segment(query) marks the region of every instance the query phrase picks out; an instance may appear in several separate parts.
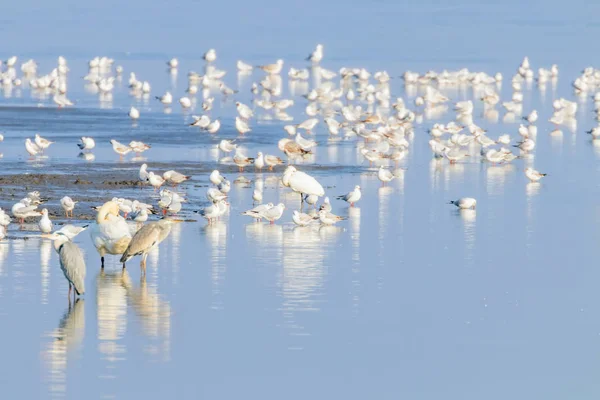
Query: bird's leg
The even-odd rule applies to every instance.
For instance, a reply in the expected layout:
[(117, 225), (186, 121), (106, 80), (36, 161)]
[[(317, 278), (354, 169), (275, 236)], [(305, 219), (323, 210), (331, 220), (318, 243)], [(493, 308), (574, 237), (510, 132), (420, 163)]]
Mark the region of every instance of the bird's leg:
[(69, 283), (69, 287), (68, 296), (69, 301), (70, 301), (71, 291), (72, 291), (72, 287), (71, 283)]
[(123, 262), (123, 264), (122, 269), (125, 270), (126, 268), (126, 262)]
[(273, 219), (271, 222), (270, 220), (270, 225), (273, 225), (274, 223)]
[(104, 268), (104, 256), (101, 256), (101, 268)]
[(354, 207), (354, 203), (352, 201), (350, 204), (350, 207)]
[(144, 253), (146, 254), (143, 254), (142, 259), (140, 265), (142, 271), (142, 275), (144, 275), (145, 277), (146, 271), (146, 259), (148, 255), (148, 253)]

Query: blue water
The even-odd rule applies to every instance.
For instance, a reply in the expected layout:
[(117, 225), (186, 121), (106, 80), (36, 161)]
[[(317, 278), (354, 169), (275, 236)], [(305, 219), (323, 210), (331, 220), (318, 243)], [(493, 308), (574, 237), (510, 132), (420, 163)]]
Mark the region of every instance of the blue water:
[[(107, 141), (141, 139), (154, 145), (143, 157), (152, 170), (152, 162), (213, 168), (220, 156), (214, 148), (220, 139), (238, 137), (234, 127), (235, 105), (217, 95), (212, 116), (221, 118), (223, 127), (214, 138), (186, 125), (201, 109), (185, 112), (175, 103), (169, 114), (151, 97), (145, 101), (128, 96), (127, 79), (130, 71), (152, 84), (152, 97), (171, 89), (176, 99), (184, 93), (188, 70), (202, 71), (202, 55), (209, 47), (218, 50), (217, 66), (228, 71), (224, 81), (241, 92), (235, 99), (250, 103), (249, 86), (262, 76), (257, 73), (239, 82), (234, 65), (238, 58), (255, 65), (285, 59), (285, 68), (307, 66), (303, 60), (318, 42), (325, 45), (324, 67), (337, 71), (341, 66), (386, 70), (396, 78), (404, 72), (463, 68), (503, 74), (502, 99), (510, 97), (510, 80), (523, 56), (528, 55), (534, 69), (559, 64), (560, 74), (556, 88), (525, 88), (524, 110), (539, 109), (538, 140), (534, 158), (496, 167), (472, 158), (453, 166), (432, 161), (426, 131), (434, 122), (449, 122), (453, 112), (417, 125), (408, 155), (390, 186), (382, 189), (375, 173), (357, 152), (355, 140), (329, 141), (323, 123), (316, 129), (317, 153), (301, 166), (319, 178), (331, 198), (361, 184), (363, 197), (355, 209), (332, 199), (335, 213), (350, 217), (335, 227), (295, 228), (290, 213), (298, 207), (298, 197), (278, 185), (278, 173), (243, 173), (251, 180), (265, 179), (265, 201), (286, 203), (286, 215), (275, 225), (257, 224), (239, 214), (252, 206), (252, 185), (233, 185), (230, 214), (212, 227), (202, 221), (180, 224), (148, 260), (148, 275), (143, 281), (134, 258), (124, 276), (115, 257), (109, 257), (103, 273), (87, 232), (75, 239), (87, 256), (87, 292), (77, 305), (67, 303), (67, 287), (50, 242), (30, 234), (31, 239), (0, 242), (0, 388), (3, 398), (189, 398), (508, 399), (594, 399), (599, 397), (600, 312), (595, 247), (599, 237), (600, 147), (583, 132), (595, 125), (592, 100), (580, 104), (577, 130), (551, 134), (551, 102), (556, 97), (574, 98), (570, 85), (582, 68), (600, 64), (594, 45), (600, 25), (595, 20), (600, 6), (589, 2), (483, 2), (395, 1), (274, 3), (263, 1), (250, 3), (105, 1), (86, 4), (64, 0), (45, 3), (30, 0), (4, 5), (0, 22), (3, 60), (16, 53), (21, 61), (36, 58), (43, 74), (51, 71), (59, 54), (69, 61), (69, 95), (77, 107), (57, 110), (50, 99), (33, 98), (26, 87), (0, 96), (0, 129), (6, 137), (0, 145), (4, 172), (93, 173), (95, 165), (131, 170), (131, 180), (142, 160), (119, 160)], [(108, 55), (126, 70), (111, 102), (102, 102), (83, 85), (88, 58)], [(258, 151), (279, 155), (274, 142), (284, 135), (281, 122), (253, 121), (251, 133), (239, 140), (251, 156)], [(37, 133), (56, 141), (44, 159), (29, 162), (22, 140)], [(207, 174), (196, 174), (185, 189), (194, 201), (185, 207), (186, 216), (203, 205)], [(517, 124), (499, 122), (485, 120), (477, 103), (475, 119), (494, 138), (505, 132), (516, 138)], [(76, 139), (83, 135), (96, 137), (95, 161), (87, 162), (77, 157)], [(478, 198), (477, 211), (459, 213), (446, 202), (464, 195)], [(528, 184), (522, 170), (529, 164), (549, 174), (541, 184)], [(392, 96), (414, 100), (399, 78), (391, 80)], [(295, 96), (294, 123), (302, 122), (306, 100)], [(173, 56), (181, 60), (178, 76), (168, 74), (165, 62)], [(453, 101), (473, 97), (472, 89), (447, 91)], [(133, 125), (126, 114), (132, 104), (140, 108), (143, 117)], [(105, 195), (135, 197), (138, 190), (124, 189)], [(240, 175), (232, 165), (221, 166), (231, 180)], [(69, 187), (64, 192), (76, 197), (79, 187)], [(283, 97), (291, 97), (285, 74)], [(139, 195), (151, 199), (151, 188)]]

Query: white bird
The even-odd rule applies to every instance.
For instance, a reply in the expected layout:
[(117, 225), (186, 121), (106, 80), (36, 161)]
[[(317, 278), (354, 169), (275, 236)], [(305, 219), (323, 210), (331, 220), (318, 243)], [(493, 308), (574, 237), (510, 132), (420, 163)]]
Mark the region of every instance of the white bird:
[(326, 194), (321, 184), (313, 177), (303, 172), (299, 171), (293, 166), (288, 166), (284, 172), (282, 180), (283, 185), (291, 188), (295, 192), (300, 193), (301, 197), (301, 202), (303, 202), (304, 194), (322, 197)]
[(239, 117), (236, 116), (235, 122), (235, 126), (238, 131), (240, 134), (244, 134), (251, 131), (246, 121), (245, 121)]
[(313, 64), (317, 64), (322, 60), (323, 56), (323, 47), (321, 44), (317, 44), (316, 48), (306, 59), (307, 61), (311, 61)]
[(263, 199), (263, 194), (262, 190), (258, 189), (254, 189), (253, 194), (253, 204), (258, 202), (259, 204)]
[(233, 158), (233, 162), (237, 165), (241, 173), (242, 172), (243, 172), (244, 167), (254, 162), (254, 159), (246, 156), (241, 152), (239, 148), (238, 148)]
[(251, 72), (253, 68), (251, 65), (247, 64), (240, 60), (238, 60), (236, 64), (238, 71), (242, 72), (243, 73)]
[(224, 96), (230, 96), (238, 92), (237, 90), (232, 89), (227, 86), (222, 82), (220, 83), (219, 84), (219, 88), (221, 92)]
[(30, 138), (27, 138), (25, 141), (25, 146), (26, 150), (31, 156), (35, 156), (42, 151), (41, 150), (34, 142), (32, 142)]
[(215, 61), (217, 57), (216, 50), (214, 49), (210, 49), (203, 55), (203, 59), (208, 62), (210, 63)]
[(192, 106), (192, 102), (189, 97), (184, 97), (186, 96), (179, 98), (179, 102), (182, 108), (186, 109), (191, 107)]
[(41, 232), (47, 234), (51, 232), (53, 227), (53, 222), (49, 219), (48, 214), (48, 209), (44, 208), (41, 213), (42, 215), (40, 220), (38, 224), (39, 227)]
[(175, 186), (178, 185), (191, 178), (191, 176), (187, 176), (178, 172), (174, 170), (170, 170), (163, 173), (163, 179)]
[(55, 143), (42, 137), (38, 134), (35, 134), (35, 138), (34, 140), (36, 145), (40, 148), (42, 152), (46, 149), (52, 144)]
[(516, 145), (513, 145), (513, 147), (517, 147), (523, 151), (526, 152), (531, 152), (535, 147), (535, 142), (531, 139), (525, 139), (524, 141), (520, 142)]
[(219, 149), (225, 153), (229, 153), (233, 151), (237, 148), (237, 144), (234, 144), (232, 140), (228, 140), (225, 139), (221, 140), (218, 146)]
[(330, 197), (325, 197), (324, 200), (323, 204), (321, 205), (319, 209), (322, 210), (324, 210), (328, 212), (331, 212), (332, 208), (329, 198)]
[(132, 106), (129, 111), (128, 115), (131, 119), (136, 120), (140, 118), (140, 113), (138, 109)]
[(300, 133), (297, 133), (295, 137), (295, 142), (299, 145), (305, 150), (309, 150), (312, 148), (317, 146), (317, 142), (313, 140), (303, 138)]
[(282, 165), (284, 163), (282, 159), (276, 156), (270, 155), (266, 154), (268, 155), (264, 155), (264, 161), (266, 166), (272, 171), (274, 167), (278, 165)]
[(387, 169), (382, 165), (379, 169), (378, 172), (378, 179), (382, 182), (382, 186), (385, 186), (385, 183), (389, 182), (395, 178), (395, 177), (392, 172)]
[(507, 134), (505, 134), (498, 137), (497, 143), (505, 145), (509, 145), (510, 143), (510, 136)]
[(147, 144), (140, 141), (130, 141), (129, 146), (133, 152), (137, 154), (138, 155), (150, 149), (152, 147), (151, 146)]
[(215, 220), (223, 214), (222, 207), (226, 209), (226, 205), (224, 201), (217, 201), (209, 206), (195, 212), (199, 214), (207, 220), (210, 225), (214, 219)]
[(77, 144), (80, 150), (84, 151), (88, 150), (92, 150), (95, 146), (95, 142), (93, 138), (84, 136), (80, 138), (80, 143)]
[(236, 106), (238, 113), (240, 117), (246, 120), (248, 120), (254, 116), (252, 109), (248, 106), (240, 102), (236, 102)]
[(148, 177), (147, 164), (146, 165), (145, 163), (141, 165), (139, 172), (139, 179), (142, 183), (146, 183), (148, 181)]
[(221, 192), (219, 189), (215, 188), (209, 188), (207, 191), (206, 196), (208, 200), (214, 203), (221, 201), (225, 201), (227, 199), (227, 195)]
[(281, 218), (285, 209), (285, 205), (283, 203), (279, 203), (279, 204), (273, 207), (259, 212), (258, 214), (263, 218), (267, 220), (272, 224), (276, 221)]
[(119, 206), (116, 202), (110, 201), (104, 204), (98, 211), (96, 219), (96, 223), (91, 226), (90, 233), (91, 239), (101, 258), (101, 267), (104, 268), (104, 256), (107, 254), (118, 255), (122, 254), (127, 249), (132, 237), (127, 222), (119, 214)]
[(199, 117), (195, 116), (191, 116), (194, 118), (194, 122), (191, 123), (190, 126), (196, 126), (201, 128), (202, 129), (207, 129), (211, 122), (210, 118), (207, 115), (203, 115)]
[(50, 238), (54, 238), (56, 234), (61, 234), (65, 236), (70, 240), (72, 240), (78, 235), (82, 232), (87, 229), (88, 225), (78, 226), (67, 224), (68, 225), (63, 225), (60, 229), (55, 231), (53, 235), (50, 236)]
[(167, 65), (172, 69), (176, 69), (178, 67), (179, 63), (177, 58), (173, 58), (167, 62)]
[(341, 217), (324, 210), (320, 210), (318, 213), (319, 219), (323, 225), (333, 225), (340, 221), (347, 219), (346, 217)]
[(58, 106), (60, 108), (67, 106), (70, 106), (75, 105), (63, 94), (56, 94), (53, 96), (53, 100)]
[(260, 220), (262, 217), (261, 213), (270, 209), (274, 207), (274, 203), (268, 203), (266, 204), (261, 204), (249, 210), (242, 212), (242, 215), (249, 216), (255, 219)]
[(522, 118), (527, 121), (531, 124), (535, 123), (538, 119), (538, 114), (536, 110), (534, 110), (527, 116)]
[(213, 170), (209, 177), (210, 182), (214, 184), (214, 185), (218, 185), (226, 178), (222, 176), (218, 170)]
[(31, 202), (27, 197), (18, 202), (12, 206), (11, 211), (14, 216), (19, 219), (20, 223), (23, 224), (26, 218), (41, 216), (41, 213), (35, 209), (37, 209), (37, 205), (32, 205)]
[(166, 91), (164, 95), (160, 96), (156, 96), (155, 98), (159, 100), (162, 104), (167, 105), (168, 105), (172, 104), (173, 98), (170, 92)]
[(154, 188), (156, 192), (165, 181), (160, 175), (157, 175), (152, 172), (148, 172), (148, 181)]
[(270, 64), (259, 66), (260, 69), (271, 75), (276, 75), (280, 74), (281, 71), (284, 63), (283, 60), (279, 59), (274, 64)]
[(461, 209), (475, 209), (476, 207), (476, 199), (468, 197), (464, 197), (454, 201), (450, 201), (449, 204), (452, 204), (456, 206)]
[(295, 224), (299, 226), (306, 226), (315, 221), (315, 218), (307, 214), (294, 210), (293, 212), (292, 219)]
[(206, 127), (206, 131), (211, 134), (217, 133), (220, 128), (221, 124), (219, 120), (217, 119), (213, 121)]
[(361, 189), (359, 185), (356, 185), (354, 189), (348, 193), (344, 195), (338, 196), (337, 199), (345, 201), (349, 203), (351, 207), (353, 207), (355, 203), (359, 201), (362, 195), (361, 193)]
[(126, 155), (132, 151), (131, 147), (123, 144), (111, 138), (110, 142), (112, 145), (114, 151), (122, 157)]
[(259, 170), (263, 170), (262, 169), (265, 165), (264, 157), (262, 152), (258, 152), (254, 162), (255, 168)]
[(70, 216), (73, 217), (73, 211), (77, 202), (72, 200), (73, 199), (68, 196), (64, 196), (60, 201), (60, 203), (65, 212), (66, 217), (68, 218), (70, 212)]
[(306, 130), (308, 132), (312, 131), (315, 127), (318, 124), (319, 120), (315, 118), (310, 118), (295, 126), (298, 128)]
[(525, 174), (528, 179), (532, 182), (537, 182), (547, 175), (548, 174), (542, 173), (530, 167), (529, 167), (525, 169)]

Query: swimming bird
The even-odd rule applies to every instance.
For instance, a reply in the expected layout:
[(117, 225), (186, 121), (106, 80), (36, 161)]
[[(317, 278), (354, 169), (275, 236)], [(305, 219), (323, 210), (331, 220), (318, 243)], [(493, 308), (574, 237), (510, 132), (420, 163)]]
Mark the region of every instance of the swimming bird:
[(111, 138), (110, 142), (112, 145), (114, 151), (122, 157), (126, 155), (132, 151), (131, 147), (123, 144)]
[(128, 115), (132, 120), (136, 120), (140, 118), (140, 113), (138, 109), (132, 106), (129, 111)]
[(324, 196), (325, 192), (321, 184), (313, 177), (303, 172), (299, 171), (293, 166), (288, 166), (284, 172), (282, 179), (283, 186), (290, 187), (295, 192), (299, 193), (301, 197), (301, 203), (304, 203), (304, 194), (313, 195), (320, 197)]
[(54, 142), (48, 140), (42, 137), (38, 134), (35, 134), (35, 138), (34, 140), (39, 149), (40, 147), (42, 154), (46, 148), (47, 149), (50, 145), (54, 143)]
[(353, 207), (355, 203), (359, 201), (362, 195), (361, 193), (361, 189), (359, 185), (356, 185), (354, 189), (348, 193), (344, 195), (338, 196), (337, 199), (345, 201), (349, 203), (351, 207)]
[(333, 225), (340, 221), (347, 219), (347, 217), (342, 217), (331, 213), (324, 210), (319, 210), (318, 215), (319, 219), (323, 225)]
[(395, 178), (395, 177), (392, 172), (387, 169), (382, 165), (379, 169), (378, 172), (378, 179), (382, 182), (382, 186), (385, 186), (385, 183), (389, 182)]
[(451, 201), (450, 200), (449, 204), (452, 204), (461, 209), (475, 209), (476, 207), (476, 199), (468, 197), (464, 197), (457, 200)]
[(107, 254), (118, 255), (122, 254), (127, 248), (132, 238), (127, 222), (119, 215), (119, 204), (113, 201), (110, 201), (103, 204), (99, 210), (96, 217), (96, 223), (91, 226), (90, 233), (91, 239), (101, 258), (101, 267), (104, 268), (104, 256)]
[(306, 226), (315, 221), (314, 217), (304, 213), (294, 210), (293, 212), (292, 219), (295, 224), (299, 226)]
[(47, 234), (51, 232), (53, 227), (53, 222), (49, 219), (48, 214), (48, 209), (44, 208), (41, 213), (42, 215), (40, 220), (38, 224), (39, 227), (41, 232)]
[(84, 151), (88, 150), (92, 150), (95, 146), (95, 142), (93, 138), (84, 136), (80, 138), (80, 143), (77, 144), (80, 150)]
[(64, 196), (60, 201), (61, 205), (65, 212), (65, 214), (67, 218), (69, 217), (69, 213), (71, 213), (70, 217), (73, 217), (73, 211), (77, 202), (72, 200), (73, 199), (68, 196)]
[(187, 176), (178, 172), (173, 170), (170, 170), (163, 173), (163, 179), (175, 186), (176, 186), (191, 178), (191, 176)]
[(68, 295), (69, 299), (73, 288), (78, 296), (85, 294), (85, 283), (86, 269), (85, 260), (83, 254), (77, 245), (70, 241), (68, 237), (59, 232), (53, 242), (53, 246), (59, 256), (60, 267), (65, 277), (69, 283), (69, 290)]
[(530, 167), (529, 167), (525, 169), (525, 174), (528, 179), (532, 182), (537, 182), (547, 175), (548, 174), (542, 173)]
[(125, 266), (126, 262), (135, 256), (140, 255), (142, 256), (140, 266), (142, 270), (142, 274), (145, 275), (146, 269), (146, 260), (149, 252), (167, 238), (170, 233), (173, 224), (182, 222), (183, 221), (167, 218), (166, 218), (159, 221), (148, 223), (135, 233), (119, 261)]

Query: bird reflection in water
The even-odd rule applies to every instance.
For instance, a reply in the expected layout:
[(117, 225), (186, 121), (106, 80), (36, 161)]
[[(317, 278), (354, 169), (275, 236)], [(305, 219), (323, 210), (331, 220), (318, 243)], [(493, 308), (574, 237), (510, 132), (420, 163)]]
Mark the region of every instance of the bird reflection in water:
[(44, 360), (48, 374), (48, 380), (50, 387), (50, 393), (58, 395), (64, 395), (67, 389), (66, 378), (66, 371), (69, 354), (75, 354), (80, 351), (84, 336), (85, 330), (85, 316), (84, 299), (77, 298), (73, 304), (69, 298), (69, 304), (67, 310), (61, 319), (57, 328), (47, 334), (51, 339), (47, 346), (42, 352), (42, 359)]
[(50, 271), (49, 265), (51, 257), (53, 250), (53, 246), (51, 240), (42, 239), (40, 246), (40, 252), (41, 294), (41, 304), (47, 304), (47, 300), (49, 291)]
[(466, 259), (472, 261), (475, 259), (473, 253), (475, 248), (476, 236), (476, 210), (470, 209), (460, 209), (456, 211), (460, 214), (460, 216), (463, 222), (463, 225), (465, 240)]
[(225, 279), (226, 267), (227, 233), (227, 224), (221, 221), (215, 223), (205, 225), (201, 230), (209, 244), (210, 255), (209, 257), (211, 268), (212, 294), (212, 303), (211, 308), (218, 310), (223, 309), (223, 303), (221, 299), (221, 286)]

